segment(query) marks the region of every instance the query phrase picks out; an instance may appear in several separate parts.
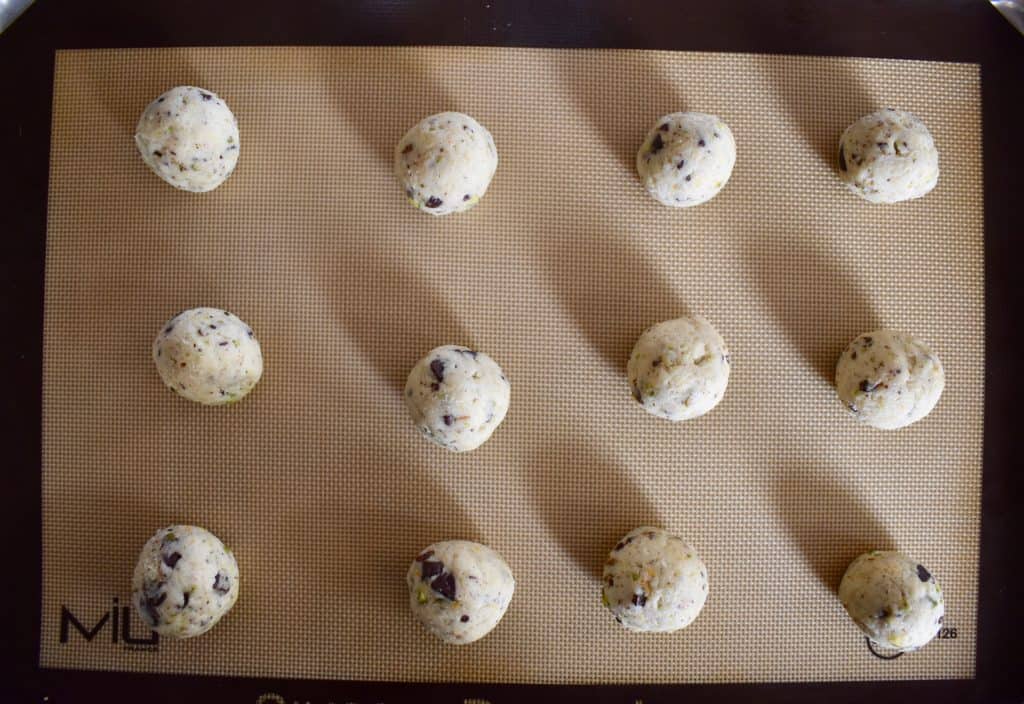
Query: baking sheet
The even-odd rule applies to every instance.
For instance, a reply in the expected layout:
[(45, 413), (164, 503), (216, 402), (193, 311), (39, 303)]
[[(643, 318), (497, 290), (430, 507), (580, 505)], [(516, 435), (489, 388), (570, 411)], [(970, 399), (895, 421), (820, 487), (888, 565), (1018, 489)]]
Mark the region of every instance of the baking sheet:
[[(973, 677), (980, 503), (984, 338), (980, 77), (977, 65), (878, 60), (628, 51), (477, 48), (187, 48), (58, 52), (55, 71), (46, 289), (43, 434), (44, 568), (41, 663), (52, 667), (317, 678), (585, 683), (780, 681)], [(154, 643), (126, 606), (136, 554), (155, 528), (175, 521), (205, 525), (235, 549), (242, 573), (240, 602), (215, 630), (193, 641)], [(684, 632), (646, 637), (624, 632), (599, 604), (599, 573), (607, 552), (631, 527), (664, 524), (696, 546), (709, 567), (711, 593), (703, 614)], [(518, 580), (506, 619), (487, 639), (459, 649), (436, 642), (409, 614), (403, 572), (420, 547), (449, 536), (481, 540), (504, 554)], [(875, 432), (848, 419), (829, 384), (834, 360), (852, 337), (883, 325), (911, 331), (933, 344), (947, 370), (946, 394), (929, 419), (897, 433)], [(412, 428), (399, 395), (406, 373), (426, 351), (453, 341), (494, 355), (513, 382), (513, 403), (505, 423), (481, 449), (459, 457), (427, 444)], [(634, 340), (647, 325), (689, 310), (711, 319), (731, 348), (734, 369), (724, 402), (702, 419), (675, 426), (646, 415), (630, 398), (623, 371)], [(846, 564), (865, 548), (899, 548), (927, 565), (945, 589), (948, 633), (922, 651), (887, 662), (872, 656), (833, 593)], [(252, 325), (264, 349), (266, 374), (251, 398), (232, 408), (200, 408), (165, 391), (148, 357), (152, 338), (173, 312), (197, 305), (224, 306)], [(207, 196), (177, 192), (148, 172), (131, 143), (135, 122), (149, 100), (177, 84), (196, 84), (220, 93), (240, 120), (242, 156), (231, 180)], [(472, 114), (492, 131), (502, 160), (488, 195), (468, 214), (432, 219), (407, 205), (391, 174), (391, 148), (420, 117), (448, 108)], [(856, 117), (886, 105), (911, 110), (929, 125), (940, 151), (942, 174), (936, 191), (920, 201), (874, 207), (847, 193), (832, 170), (837, 136)], [(679, 212), (646, 197), (633, 172), (634, 151), (661, 114), (683, 109), (717, 113), (733, 128), (740, 155), (730, 183), (713, 202)]]

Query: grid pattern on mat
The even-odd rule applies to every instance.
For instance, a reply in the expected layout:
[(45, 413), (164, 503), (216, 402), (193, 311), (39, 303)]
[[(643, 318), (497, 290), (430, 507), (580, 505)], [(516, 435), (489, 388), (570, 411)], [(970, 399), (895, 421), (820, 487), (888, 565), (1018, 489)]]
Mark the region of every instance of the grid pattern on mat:
[[(56, 667), (321, 678), (538, 682), (719, 682), (973, 677), (974, 671), (984, 364), (982, 186), (978, 66), (926, 62), (663, 52), (473, 48), (207, 48), (59, 52), (55, 72), (47, 266), (43, 426), (44, 594), (41, 662)], [(129, 648), (107, 622), (89, 643), (74, 630), (60, 643), (62, 604), (89, 628), (118, 600), (125, 605), (136, 553), (155, 528), (174, 521), (205, 525), (235, 549), (242, 570), (241, 596), (235, 610), (211, 633), (188, 642)], [(696, 623), (677, 634), (642, 637), (621, 631), (599, 604), (598, 574), (605, 555), (623, 533), (645, 522), (665, 525), (696, 546), (710, 568), (710, 599)], [(476, 538), (503, 553), (517, 577), (517, 592), (504, 622), (485, 640), (463, 648), (442, 646), (413, 621), (406, 604), (404, 569), (420, 547), (444, 537)], [(833, 593), (846, 564), (862, 550), (896, 546), (927, 565), (945, 588), (948, 625), (959, 635), (889, 663), (871, 657)], [(853, 336), (884, 325), (910, 331), (933, 344), (947, 368), (946, 394), (930, 418), (900, 432), (873, 431), (846, 418), (829, 383), (835, 358)], [(458, 457), (428, 445), (411, 427), (399, 394), (407, 371), (429, 348), (453, 341), (495, 356), (513, 382), (513, 401), (506, 422), (480, 450)], [(733, 374), (722, 405), (702, 419), (675, 426), (646, 415), (629, 397), (623, 368), (634, 339), (648, 325), (688, 310), (702, 313), (720, 330), (732, 350)], [(199, 408), (164, 390), (149, 358), (152, 337), (175, 311), (198, 305), (225, 306), (253, 326), (265, 352), (266, 375), (249, 400), (228, 409)], [(236, 172), (222, 188), (202, 197), (175, 191), (146, 170), (131, 140), (135, 122), (149, 100), (177, 84), (196, 84), (220, 93), (240, 119), (242, 153)], [(472, 114), (494, 133), (502, 161), (487, 197), (469, 214), (433, 219), (407, 206), (390, 172), (392, 146), (418, 118), (448, 108)], [(942, 178), (929, 197), (895, 206), (872, 206), (845, 192), (832, 167), (837, 136), (856, 116), (889, 105), (913, 111), (930, 126), (941, 152)], [(697, 208), (670, 211), (644, 195), (633, 172), (634, 151), (659, 116), (682, 108), (716, 113), (730, 124), (740, 146), (734, 175), (719, 197)]]

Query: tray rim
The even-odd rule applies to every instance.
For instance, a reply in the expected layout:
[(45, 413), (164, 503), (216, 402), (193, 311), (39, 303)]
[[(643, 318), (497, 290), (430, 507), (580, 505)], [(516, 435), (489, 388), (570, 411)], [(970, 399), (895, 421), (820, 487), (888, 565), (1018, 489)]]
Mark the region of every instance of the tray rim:
[[(301, 6), (253, 8), (239, 0), (224, 0), (205, 14), (238, 21), (216, 24), (221, 33), (190, 23), (188, 11), (163, 8), (130, 9), (109, 0), (80, 5), (64, 0), (49, 0), (33, 7), (0, 40), (0, 57), (21, 68), (11, 77), (21, 99), (13, 113), (18, 138), (0, 137), (23, 170), (0, 175), (6, 202), (0, 222), (9, 222), (2, 267), (16, 290), (4, 312), (4, 323), (29, 333), (4, 365), (12, 381), (11, 402), (4, 406), (4, 437), (13, 455), (3, 514), (21, 537), (14, 556), (18, 571), (40, 577), (14, 583), (11, 598), (22, 605), (4, 649), (20, 676), (8, 682), (38, 701), (89, 701), (101, 691), (105, 701), (177, 701), (217, 696), (227, 686), (251, 702), (266, 692), (300, 692), (303, 701), (361, 700), (402, 701), (415, 691), (417, 699), (452, 701), (474, 698), (496, 703), (529, 697), (545, 701), (667, 701), (684, 694), (698, 701), (819, 701), (824, 695), (843, 701), (863, 701), (865, 696), (885, 701), (925, 695), (936, 701), (1012, 701), (1024, 697), (1024, 683), (1012, 677), (1021, 609), (1000, 586), (1010, 582), (1021, 502), (1020, 477), (1013, 474), (1013, 430), (1023, 414), (1012, 405), (1013, 390), (1023, 383), (1012, 375), (1015, 342), (1022, 341), (1009, 306), (991, 304), (1014, 300), (1013, 262), (1021, 251), (1013, 230), (1014, 170), (1012, 125), (1024, 123), (1024, 94), (1012, 67), (1024, 64), (1024, 41), (985, 3), (907, 1), (894, 8), (866, 7), (850, 0), (821, 3), (749, 2), (747, 14), (700, 6), (684, 7), (596, 0), (588, 4), (554, 2), (534, 12), (533, 2), (515, 2), (502, 7), (456, 0), (418, 0), (407, 3), (382, 3), (379, 14), (321, 1)], [(839, 56), (967, 62), (981, 64), (985, 217), (986, 378), (977, 664), (975, 680), (864, 682), (643, 685), (574, 685), (430, 684), (192, 676), (50, 669), (38, 666), (41, 606), (41, 538), (40, 464), (42, 311), (52, 82), (56, 50), (117, 47), (322, 45), (420, 45), (646, 49)], [(673, 20), (712, 30), (673, 37)], [(777, 27), (775, 32), (747, 33), (757, 14)], [(457, 12), (469, 21), (441, 28), (434, 18)], [(844, 32), (823, 32), (846, 20)], [(433, 31), (423, 42), (423, 25)]]

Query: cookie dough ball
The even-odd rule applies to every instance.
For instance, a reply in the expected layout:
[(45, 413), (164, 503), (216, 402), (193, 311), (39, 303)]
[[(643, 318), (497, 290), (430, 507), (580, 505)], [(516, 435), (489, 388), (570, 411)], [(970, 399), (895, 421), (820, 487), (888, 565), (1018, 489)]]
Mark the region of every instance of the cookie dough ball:
[(612, 550), (603, 570), (602, 602), (613, 614), (617, 622), (628, 630), (640, 632), (669, 632), (684, 628), (694, 621), (704, 606), (708, 593), (707, 569), (695, 550), (678, 537), (670, 534), (661, 528), (640, 527), (627, 534)]
[(161, 378), (168, 387), (189, 400), (208, 405), (218, 405), (237, 402), (250, 392), (261, 377), (263, 369), (261, 349), (250, 327), (236, 316), (222, 309), (210, 308), (195, 308), (181, 313), (168, 321), (153, 343), (153, 358)]
[(239, 133), (236, 119), (224, 101), (211, 91), (189, 86), (180, 86), (171, 89), (152, 102), (141, 116), (135, 134), (136, 144), (145, 163), (166, 182), (182, 190), (194, 192), (211, 191), (225, 181), (235, 168), (239, 153)]
[(465, 540), (450, 540), (433, 544), (421, 552), (412, 563), (407, 574), (411, 608), (415, 616), (436, 636), (447, 643), (464, 644), (478, 640), (491, 631), (503, 617), (512, 599), (515, 582), (509, 567), (499, 554), (485, 545)]
[(486, 354), (460, 346), (449, 345), (436, 348), (416, 364), (409, 375), (405, 389), (405, 401), (413, 420), (417, 427), (426, 437), (442, 447), (458, 452), (473, 450), (483, 444), (503, 421), (510, 405), (510, 384), (497, 363)]
[(931, 135), (925, 125), (910, 113), (888, 109), (862, 117), (850, 126), (841, 137), (839, 148), (839, 170), (841, 178), (852, 192), (873, 203), (892, 203), (924, 196), (935, 187), (939, 174), (938, 153)]
[(920, 649), (938, 634), (943, 620), (944, 603), (941, 589), (934, 578), (924, 566), (897, 552), (889, 551), (873, 551), (859, 556), (849, 566), (839, 586), (839, 597), (845, 609), (860, 629), (873, 643), (881, 647), (903, 652)]
[(713, 198), (724, 186), (729, 179), (736, 159), (736, 144), (730, 128), (717, 117), (701, 113), (672, 113), (663, 117), (649, 133), (637, 154), (636, 168), (648, 193), (662, 204), (674, 207), (686, 207), (701, 204)]
[(145, 544), (134, 572), (132, 588), (132, 600), (144, 622), (163, 637), (182, 638), (198, 636), (213, 627), (235, 604), (239, 591), (239, 570), (234, 556), (215, 535), (198, 526), (175, 525), (160, 530)]
[(446, 112), (427, 117), (407, 132), (395, 149), (394, 168), (397, 179), (412, 204), (431, 215), (443, 215), (465, 211), (472, 207), (483, 197), (497, 168), (498, 157), (494, 141), (488, 130), (470, 116), (455, 112)]
[(721, 336), (706, 320), (698, 316), (688, 316), (654, 325), (642, 334), (634, 347), (627, 366), (627, 374), (634, 398), (651, 414), (674, 422), (695, 418), (709, 412), (721, 401), (728, 383), (730, 368), (729, 353)]
[(840, 399), (857, 420), (879, 429), (898, 429), (922, 419), (936, 406), (944, 387), (944, 371), (939, 359), (926, 344), (909, 335), (891, 330), (884, 329), (862, 335), (851, 342), (837, 362), (835, 384)]

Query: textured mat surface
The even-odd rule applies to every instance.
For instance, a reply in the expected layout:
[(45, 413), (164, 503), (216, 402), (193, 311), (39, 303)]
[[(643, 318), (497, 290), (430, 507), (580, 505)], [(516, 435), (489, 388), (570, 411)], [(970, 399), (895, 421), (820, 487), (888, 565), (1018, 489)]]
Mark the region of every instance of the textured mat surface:
[[(749, 681), (970, 677), (974, 672), (984, 349), (980, 77), (977, 65), (748, 55), (468, 48), (238, 48), (60, 52), (55, 75), (45, 320), (43, 665), (61, 667), (326, 678), (540, 682)], [(126, 604), (139, 548), (156, 528), (174, 521), (205, 525), (235, 549), (242, 574), (239, 604), (215, 630), (194, 641), (155, 644)], [(599, 603), (600, 565), (619, 537), (638, 524), (663, 524), (691, 541), (708, 564), (711, 589), (706, 609), (690, 629), (644, 638), (621, 630)], [(516, 595), (504, 622), (482, 642), (460, 648), (442, 646), (409, 614), (403, 573), (419, 548), (446, 537), (476, 538), (503, 553), (518, 579)], [(931, 417), (901, 432), (876, 432), (849, 419), (830, 386), (835, 357), (855, 335), (884, 325), (912, 332), (931, 343), (946, 367), (947, 391)], [(631, 346), (644, 327), (688, 310), (707, 316), (729, 343), (734, 367), (725, 400), (710, 415), (678, 426), (648, 416), (630, 399), (624, 368)], [(489, 443), (459, 457), (429, 445), (412, 427), (399, 394), (410, 367), (432, 347), (452, 341), (491, 353), (512, 380), (512, 409)], [(946, 593), (948, 637), (892, 662), (874, 659), (833, 593), (847, 563), (863, 549), (898, 547), (929, 567)], [(252, 325), (263, 347), (267, 371), (252, 397), (232, 408), (209, 409), (190, 404), (164, 389), (149, 358), (152, 338), (174, 312), (198, 305), (224, 306)], [(201, 196), (175, 191), (146, 170), (131, 141), (136, 121), (149, 100), (177, 84), (194, 84), (219, 92), (239, 118), (240, 166), (223, 188)], [(391, 174), (392, 146), (418, 118), (449, 108), (470, 113), (492, 131), (502, 160), (488, 195), (468, 214), (433, 219), (407, 205)], [(833, 171), (836, 140), (851, 120), (885, 105), (911, 110), (928, 124), (940, 149), (942, 174), (937, 189), (921, 201), (874, 207), (847, 193)], [(740, 153), (732, 179), (713, 202), (680, 212), (661, 207), (643, 192), (632, 168), (636, 148), (660, 115), (683, 108), (716, 113), (732, 127)]]

